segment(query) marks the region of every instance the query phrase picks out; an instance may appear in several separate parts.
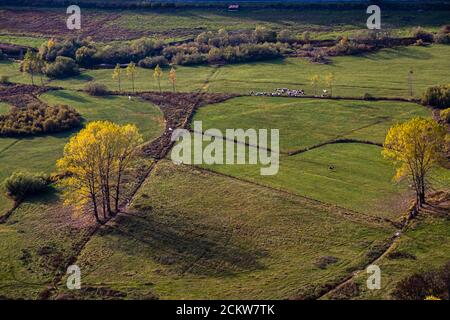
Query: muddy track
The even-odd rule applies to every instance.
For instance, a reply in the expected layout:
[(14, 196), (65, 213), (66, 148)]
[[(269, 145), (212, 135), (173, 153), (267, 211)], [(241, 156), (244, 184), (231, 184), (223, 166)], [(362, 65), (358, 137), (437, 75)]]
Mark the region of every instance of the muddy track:
[[(390, 240), (389, 244), (386, 249), (374, 258), (361, 268), (353, 272), (349, 276), (345, 277), (342, 281), (335, 284), (330, 288), (318, 294), (314, 299), (318, 300), (319, 299), (326, 298), (326, 296), (332, 294), (337, 291), (344, 286), (352, 281), (357, 275), (366, 270), (368, 266), (374, 264), (386, 255), (394, 246), (398, 237), (392, 236)], [(408, 227), (413, 219), (409, 213), (408, 217), (403, 225), (399, 230), (402, 234)]]

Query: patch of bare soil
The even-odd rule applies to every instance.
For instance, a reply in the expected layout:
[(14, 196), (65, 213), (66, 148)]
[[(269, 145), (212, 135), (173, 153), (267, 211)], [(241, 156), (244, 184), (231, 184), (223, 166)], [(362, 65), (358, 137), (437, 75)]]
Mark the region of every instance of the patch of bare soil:
[(156, 159), (160, 159), (166, 156), (173, 144), (171, 137), (173, 130), (181, 128), (187, 128), (190, 120), (198, 107), (208, 104), (212, 104), (221, 102), (236, 96), (232, 94), (208, 93), (169, 93), (171, 92), (155, 93), (142, 93), (138, 95), (146, 100), (151, 102), (159, 107), (162, 111), (164, 115), (166, 123), (165, 131), (160, 137), (146, 145), (143, 150), (145, 155), (151, 156)]
[(27, 106), (32, 103), (36, 103), (43, 104), (37, 97), (39, 95), (47, 91), (58, 89), (54, 87), (19, 84), (18, 84), (0, 84), (0, 101), (10, 104), (19, 108), (23, 108)]
[(145, 36), (153, 36), (157, 34), (169, 37), (182, 36), (191, 35), (185, 29), (173, 30), (163, 33), (159, 33), (148, 30), (133, 30), (121, 27), (114, 21), (122, 16), (117, 13), (107, 12), (83, 11), (82, 16), (82, 28), (79, 30), (69, 30), (66, 25), (66, 20), (68, 16), (63, 8), (60, 9), (50, 10), (31, 9), (21, 10), (16, 9), (14, 10), (5, 9), (0, 11), (0, 30), (7, 33), (46, 36), (51, 37), (80, 36), (85, 37), (89, 36), (96, 40), (106, 41), (117, 40), (126, 40), (138, 38)]

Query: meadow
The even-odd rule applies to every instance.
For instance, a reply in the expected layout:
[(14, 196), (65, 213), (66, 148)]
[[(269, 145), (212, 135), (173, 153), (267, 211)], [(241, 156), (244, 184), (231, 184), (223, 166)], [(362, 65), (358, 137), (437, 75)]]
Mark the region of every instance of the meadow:
[[(234, 299), (267, 298), (283, 299), (289, 297), (316, 295), (321, 286), (338, 280), (367, 261), (371, 251), (388, 239), (394, 229), (386, 223), (369, 222), (357, 217), (348, 217), (331, 207), (302, 198), (271, 190), (190, 167), (173, 165), (170, 161), (161, 161), (134, 199), (130, 211), (107, 225), (91, 239), (80, 256), (78, 262), (87, 275), (84, 279), (85, 287), (96, 287), (101, 283), (130, 297), (140, 297), (155, 294), (162, 299), (205, 299), (230, 298)], [(325, 256), (337, 257), (337, 263), (320, 268), (316, 264)]]
[[(263, 26), (276, 30), (288, 29), (297, 34), (309, 31), (313, 39), (333, 39), (339, 35), (346, 35), (353, 36), (367, 32), (366, 21), (368, 16), (365, 9), (323, 9), (304, 8), (300, 9), (266, 8), (243, 8), (236, 12), (229, 12), (224, 4), (224, 8), (199, 8), (135, 10), (127, 10), (115, 11), (84, 8), (83, 13), (84, 17), (83, 29), (75, 34), (92, 36), (97, 41), (125, 40), (145, 36), (157, 37), (163, 40), (179, 40), (194, 37), (202, 31), (216, 31), (225, 27), (228, 31), (240, 30), (250, 30), (258, 26)], [(3, 35), (13, 36), (22, 35), (40, 37), (59, 37), (74, 34), (65, 28), (65, 9), (59, 8), (36, 8), (32, 10), (15, 7), (4, 7), (0, 11), (4, 18), (0, 23)], [(394, 10), (385, 8), (382, 12), (383, 29), (395, 36), (411, 36), (413, 28), (420, 26), (429, 31), (437, 31), (440, 27), (448, 22), (449, 10), (418, 10), (414, 8), (406, 8), (402, 10)], [(23, 21), (19, 26), (13, 22), (18, 20)]]
[[(417, 117), (432, 118), (432, 109), (406, 99), (419, 98), (428, 86), (448, 83), (450, 66), (450, 46), (434, 45), (399, 47), (361, 55), (332, 57), (329, 64), (315, 64), (299, 57), (241, 64), (189, 66), (175, 66), (177, 75), (176, 92), (231, 93), (237, 96), (219, 103), (193, 108), (193, 114), (182, 114), (192, 122), (203, 121), (203, 132), (209, 128), (280, 129), (279, 173), (273, 176), (261, 176), (261, 165), (176, 165), (168, 158), (158, 159), (145, 156), (139, 157), (139, 174), (150, 173), (141, 186), (138, 178), (128, 181), (136, 191), (129, 205), (104, 225), (97, 227), (91, 216), (64, 204), (60, 185), (52, 185), (45, 193), (25, 199), (0, 226), (0, 298), (172, 299), (391, 299), (398, 281), (413, 273), (444, 265), (450, 254), (448, 198), (432, 196), (432, 201), (405, 227), (401, 227), (414, 198), (408, 180), (394, 181), (395, 167), (380, 154), (387, 131), (393, 124)], [(228, 13), (225, 9), (145, 10), (125, 10), (118, 12), (88, 9), (82, 34), (91, 36), (97, 41), (122, 41), (147, 36), (169, 41), (190, 38), (205, 30), (250, 30), (261, 24), (276, 30), (288, 28), (298, 34), (308, 29), (313, 39), (332, 39), (339, 35), (358, 35), (365, 28), (366, 14), (358, 11), (251, 9)], [(166, 123), (176, 123), (184, 106), (171, 95), (172, 85), (168, 79), (169, 68), (164, 68), (161, 82), (162, 98), (152, 94), (154, 104), (136, 96), (143, 91), (160, 92), (151, 69), (137, 68), (134, 96), (131, 82), (123, 72), (121, 92), (112, 76), (113, 69), (82, 69), (79, 76), (60, 79), (42, 78), (43, 83), (58, 88), (37, 97), (49, 105), (66, 104), (75, 108), (83, 117), (83, 124), (98, 120), (136, 124), (148, 143), (166, 133)], [(19, 138), (0, 138), (0, 182), (16, 170), (52, 173), (65, 145), (80, 129), (65, 133)], [(0, 41), (37, 47), (48, 37), (68, 35), (57, 28), (64, 20), (58, 9), (27, 9), (3, 8), (0, 13), (7, 17), (0, 21)], [(410, 36), (412, 27), (422, 25), (426, 30), (435, 31), (448, 21), (448, 11), (386, 11), (382, 17), (392, 35)], [(329, 89), (322, 80), (329, 73), (334, 74), (333, 95), (343, 99), (295, 98), (250, 96), (251, 91), (273, 92), (277, 88), (304, 89), (309, 96), (314, 92), (309, 80), (314, 74), (322, 77), (317, 90)], [(18, 61), (0, 61), (0, 76), (8, 76), (11, 82), (30, 84), (30, 77), (20, 73)], [(82, 271), (82, 291), (66, 290), (66, 265), (75, 261)], [(366, 266), (376, 262), (382, 269), (382, 290), (366, 290)], [(431, 174), (432, 191), (450, 191), (450, 169), (438, 168)], [(88, 83), (104, 84), (111, 92), (105, 96), (92, 96), (83, 91)], [(332, 290), (346, 279), (358, 288), (349, 293)], [(0, 197), (0, 217), (14, 203), (1, 192)], [(404, 101), (351, 99), (365, 96), (405, 99)], [(8, 113), (10, 106), (0, 102), (0, 114)], [(413, 94), (409, 92), (408, 74), (412, 70)], [(14, 27), (10, 22), (18, 19), (25, 22)], [(337, 139), (353, 139), (347, 143), (335, 143)], [(245, 146), (246, 155), (257, 146)], [(35, 82), (39, 86), (42, 80), (36, 75)], [(401, 252), (396, 259), (388, 254)]]
[(368, 101), (303, 99), (282, 97), (239, 97), (221, 103), (203, 107), (199, 109), (193, 120), (202, 122), (204, 131), (210, 128), (216, 128), (225, 132), (225, 128), (260, 129), (278, 129), (280, 133), (280, 150), (284, 153), (292, 152), (300, 149), (309, 148), (315, 145), (338, 139), (354, 139), (382, 144), (389, 128), (394, 124), (416, 117), (431, 117), (431, 110), (414, 103), (386, 101)]
[[(133, 123), (137, 125), (145, 139), (151, 140), (157, 137), (162, 133), (164, 126), (164, 120), (161, 111), (155, 106), (136, 98), (130, 101), (124, 96), (93, 97), (86, 94), (68, 90), (48, 92), (40, 96), (40, 99), (50, 105), (65, 104), (72, 106), (82, 115), (84, 122), (100, 120), (109, 120), (120, 124)], [(15, 171), (22, 170), (50, 173), (54, 171), (56, 160), (62, 156), (64, 146), (72, 135), (79, 130), (75, 131), (42, 136), (18, 138), (0, 138), (0, 160), (3, 165), (0, 174), (1, 181)], [(1, 192), (0, 199), (0, 213), (11, 206), (11, 202)]]
[[(336, 96), (363, 97), (366, 93), (373, 96), (410, 98), (408, 78), (409, 70), (413, 71), (412, 85), (413, 91), (413, 97), (420, 97), (422, 93), (427, 87), (441, 83), (446, 83), (448, 76), (450, 47), (443, 45), (434, 45), (427, 47), (404, 47), (392, 49), (385, 49), (375, 53), (356, 56), (346, 56), (333, 58), (330, 64), (324, 65), (314, 64), (304, 59), (298, 58), (289, 58), (282, 60), (229, 65), (219, 67), (205, 66), (186, 67), (182, 66), (176, 67), (177, 73), (176, 91), (186, 92), (203, 90), (209, 92), (227, 92), (247, 94), (251, 91), (262, 91), (271, 92), (280, 87), (297, 88), (304, 89), (307, 94), (312, 95), (314, 91), (310, 83), (310, 77), (316, 74), (323, 77), (318, 87), (318, 93), (323, 89), (329, 89), (323, 82), (324, 76), (330, 73), (334, 74), (335, 78), (332, 92)], [(79, 76), (58, 80), (52, 80), (44, 79), (49, 85), (58, 86), (68, 89), (83, 89), (88, 82), (92, 81), (106, 85), (111, 90), (118, 90), (118, 83), (112, 79), (112, 70), (108, 69), (84, 70)], [(153, 76), (153, 70), (138, 68), (135, 83), (136, 91), (158, 91), (159, 87)], [(30, 83), (30, 78), (21, 74), (17, 63), (7, 62), (0, 62), (0, 75), (8, 75), (13, 82)], [(162, 91), (172, 91), (172, 86), (168, 79), (168, 71), (166, 67), (161, 82)], [(131, 91), (132, 87), (131, 81), (122, 75), (122, 90)], [(40, 79), (36, 76), (35, 82), (40, 84)]]

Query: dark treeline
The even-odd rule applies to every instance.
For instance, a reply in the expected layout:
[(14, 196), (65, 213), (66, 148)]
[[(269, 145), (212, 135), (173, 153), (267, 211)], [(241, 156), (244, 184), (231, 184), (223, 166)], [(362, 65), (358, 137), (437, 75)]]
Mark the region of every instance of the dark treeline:
[(153, 68), (158, 65), (162, 67), (169, 65), (221, 64), (247, 62), (271, 59), (292, 55), (305, 57), (314, 62), (326, 63), (326, 57), (356, 54), (372, 51), (384, 47), (399, 45), (409, 45), (417, 42), (417, 46), (432, 42), (449, 43), (450, 38), (449, 33), (450, 29), (447, 25), (435, 34), (424, 31), (420, 28), (416, 29), (412, 38), (399, 39), (390, 37), (389, 33), (383, 32), (363, 32), (351, 38), (340, 36), (333, 40), (319, 41), (311, 40), (309, 32), (305, 32), (300, 35), (289, 30), (274, 31), (265, 27), (258, 26), (254, 30), (231, 32), (222, 29), (216, 32), (209, 31), (200, 33), (194, 40), (183, 43), (173, 44), (166, 44), (161, 41), (148, 38), (142, 38), (125, 42), (119, 42), (106, 44), (94, 42), (91, 38), (71, 38), (63, 40), (51, 39), (40, 47), (37, 53), (37, 61), (43, 61), (44, 68), (38, 69), (36, 73), (42, 72), (48, 76), (58, 78), (78, 74), (78, 67), (91, 68), (98, 65), (111, 66), (133, 62), (143, 68)]
[(342, 1), (337, 0), (333, 1), (319, 1), (309, 0), (300, 1), (296, 0), (280, 1), (179, 1), (141, 1), (131, 0), (127, 1), (111, 0), (36, 0), (1, 0), (0, 5), (8, 5), (34, 7), (66, 7), (70, 5), (79, 5), (85, 8), (112, 9), (156, 9), (197, 8), (226, 8), (229, 3), (239, 3), (242, 8), (282, 8), (291, 9), (295, 8), (304, 9), (359, 9), (366, 8), (368, 4), (375, 4), (382, 5), (386, 9), (417, 9), (421, 8), (436, 9), (448, 9), (450, 1), (446, 0), (417, 1), (370, 0), (360, 1), (356, 0)]

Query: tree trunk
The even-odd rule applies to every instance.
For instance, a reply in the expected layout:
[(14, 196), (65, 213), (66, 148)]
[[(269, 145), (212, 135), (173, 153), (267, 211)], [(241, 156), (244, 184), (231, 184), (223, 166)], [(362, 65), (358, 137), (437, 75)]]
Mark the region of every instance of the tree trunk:
[(119, 169), (119, 171), (118, 175), (116, 188), (115, 193), (115, 212), (119, 212), (119, 197), (120, 193), (121, 175), (121, 169)]

